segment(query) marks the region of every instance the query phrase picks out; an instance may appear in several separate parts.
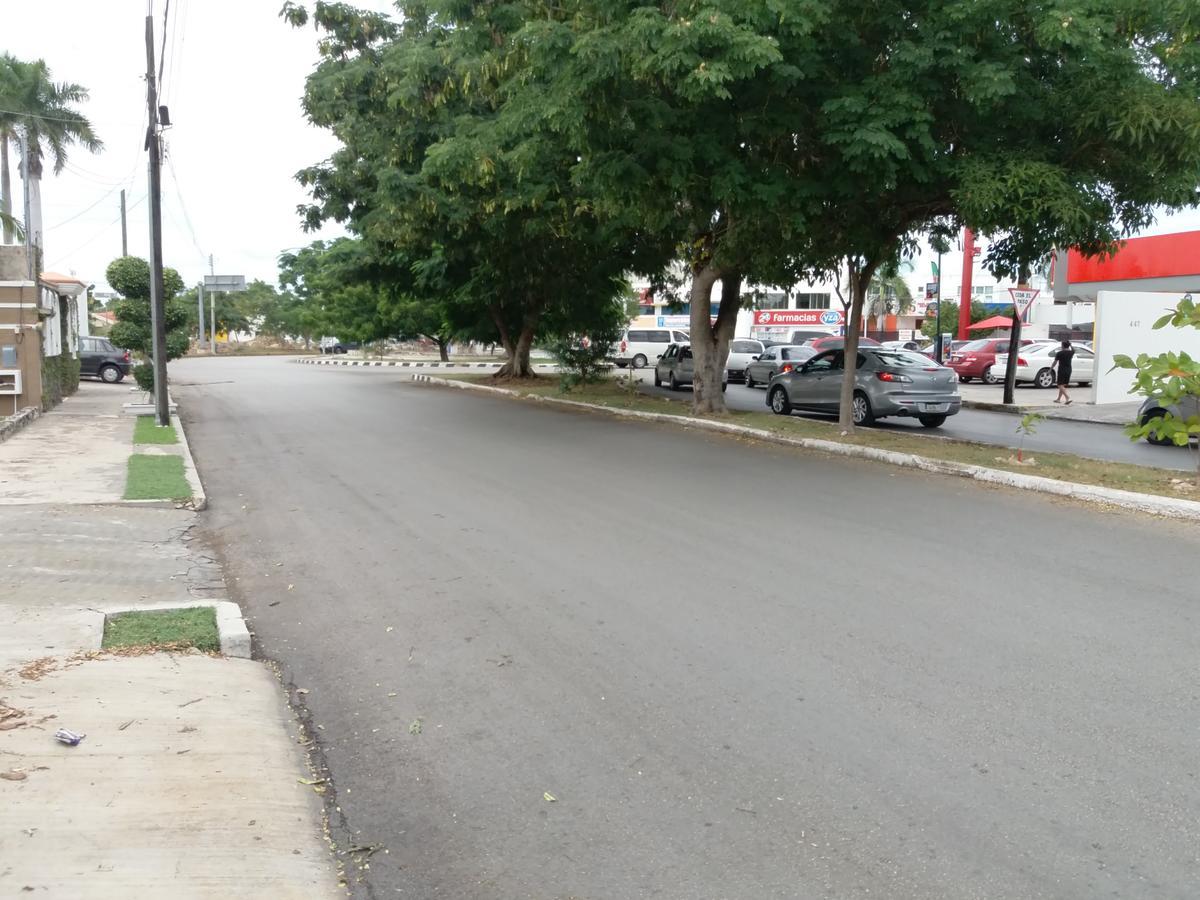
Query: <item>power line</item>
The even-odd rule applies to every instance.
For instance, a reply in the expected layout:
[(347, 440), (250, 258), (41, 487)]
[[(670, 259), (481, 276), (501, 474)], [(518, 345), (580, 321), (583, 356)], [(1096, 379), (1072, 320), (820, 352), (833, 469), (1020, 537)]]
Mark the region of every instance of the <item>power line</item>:
[(158, 74), (159, 92), (161, 98), (163, 73), (165, 63), (167, 38), (170, 4), (170, 0), (165, 0), (163, 19), (162, 40), (160, 53)]
[(107, 191), (97, 200), (89, 206), (64, 220), (53, 225), (46, 227), (44, 231), (48, 232), (67, 224), (84, 215), (93, 209), (98, 206), (115, 192), (132, 184), (132, 172), (130, 178), (125, 182), (118, 184)]
[[(56, 264), (68, 259), (91, 244), (110, 229), (114, 225), (120, 223), (120, 214), (115, 219), (108, 223), (81, 244), (74, 248), (70, 251), (61, 255), (45, 267), (52, 270)], [(147, 198), (144, 193), (140, 198), (134, 201), (131, 205), (127, 207), (127, 212), (135, 208)]]
[(176, 171), (174, 169), (173, 160), (169, 152), (166, 156), (168, 167), (185, 222), (195, 248), (203, 259), (206, 255), (199, 242), (195, 232), (182, 195), (182, 191)]

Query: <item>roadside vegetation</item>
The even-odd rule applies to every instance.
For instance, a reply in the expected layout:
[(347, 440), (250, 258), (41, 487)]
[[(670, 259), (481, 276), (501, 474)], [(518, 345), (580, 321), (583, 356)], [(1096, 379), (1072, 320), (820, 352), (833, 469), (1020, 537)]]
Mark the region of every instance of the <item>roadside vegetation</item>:
[(185, 477), (183, 458), (176, 454), (162, 455), (134, 454), (129, 459), (124, 500), (181, 500), (192, 497), (192, 491)]
[[(283, 257), (288, 288), (331, 333), (361, 341), (420, 333), (437, 342), (454, 336), (498, 343), (508, 356), (499, 377), (529, 377), (532, 345), (602, 331), (622, 309), (631, 273), (690, 311), (697, 413), (723, 412), (722, 372), (739, 310), (754, 301), (743, 285), (790, 287), (805, 280), (836, 280), (847, 311), (847, 354), (855, 352), (870, 286), (887, 282), (924, 239), (945, 240), (966, 226), (987, 240), (986, 270), (1021, 281), (1059, 246), (1101, 256), (1153, 220), (1156, 210), (1196, 205), (1200, 160), (1200, 76), (1193, 9), (1185, 3), (1000, 0), (983, 5), (820, 0), (784, 8), (770, 0), (628, 6), (593, 0), (472, 4), (400, 0), (392, 13), (361, 11), (341, 3), (287, 1), (280, 14), (293, 27), (316, 26), (322, 58), (305, 84), (304, 112), (341, 144), (332, 155), (297, 174), (312, 200), (301, 212), (308, 228), (340, 222), (351, 236)], [(843, 381), (841, 428), (851, 430), (851, 379)]]
[(153, 416), (138, 416), (135, 426), (133, 442), (139, 444), (172, 445), (178, 443), (178, 437), (174, 425), (158, 426)]
[(206, 652), (220, 652), (220, 640), (215, 611), (211, 606), (177, 609), (136, 611), (107, 616), (105, 622), (102, 650), (132, 647), (158, 647), (173, 649), (193, 648)]

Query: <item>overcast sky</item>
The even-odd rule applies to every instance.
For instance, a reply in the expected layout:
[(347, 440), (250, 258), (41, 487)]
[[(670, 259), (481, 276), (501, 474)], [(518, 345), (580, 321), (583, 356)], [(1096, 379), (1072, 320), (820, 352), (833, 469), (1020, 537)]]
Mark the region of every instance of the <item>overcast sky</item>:
[[(302, 232), (295, 208), (306, 196), (293, 177), (297, 170), (327, 157), (336, 144), (330, 135), (307, 124), (299, 107), (305, 78), (316, 61), (316, 33), (311, 26), (296, 31), (277, 18), (283, 0), (169, 0), (163, 91), (174, 125), (164, 133), (168, 161), (163, 168), (164, 258), (192, 285), (208, 270), (207, 255), (214, 255), (216, 273), (276, 281), (278, 252), (341, 232), (332, 228), (318, 236)], [(148, 0), (41, 0), (35, 3), (4, 2), (0, 49), (23, 59), (45, 58), (55, 80), (82, 83), (91, 93), (81, 111), (89, 117), (106, 148), (96, 156), (74, 147), (65, 172), (44, 178), (45, 269), (71, 273), (104, 289), (104, 269), (120, 254), (119, 193), (123, 186), (127, 191), (129, 253), (145, 257), (148, 251), (147, 155), (143, 149), (145, 121), (145, 19)], [(154, 0), (157, 54), (162, 45), (164, 0)], [(386, 9), (382, 0), (358, 4)]]
[[(293, 176), (297, 170), (329, 156), (336, 144), (330, 134), (307, 125), (299, 106), (305, 78), (316, 62), (316, 33), (311, 26), (295, 31), (277, 17), (283, 0), (169, 0), (163, 92), (174, 124), (165, 134), (168, 164), (163, 169), (165, 263), (178, 269), (190, 285), (208, 270), (207, 255), (214, 255), (216, 273), (275, 281), (278, 252), (342, 232), (332, 227), (318, 235), (303, 233), (295, 209), (307, 198)], [(4, 2), (0, 49), (25, 59), (45, 58), (56, 80), (78, 82), (92, 93), (83, 107), (106, 146), (99, 156), (74, 147), (66, 170), (57, 176), (48, 175), (43, 186), (46, 270), (73, 273), (103, 289), (104, 268), (120, 253), (119, 192), (127, 191), (130, 254), (148, 255), (147, 157), (144, 151), (145, 0), (44, 0), (22, 3)], [(1164, 217), (1150, 233), (1200, 228), (1200, 217), (1194, 211)], [(162, 47), (164, 0), (153, 0), (158, 48)], [(911, 275), (915, 283), (927, 278), (928, 260), (920, 259)], [(361, 0), (356, 5), (387, 11), (387, 0)], [(944, 263), (947, 278), (962, 265), (953, 253)]]

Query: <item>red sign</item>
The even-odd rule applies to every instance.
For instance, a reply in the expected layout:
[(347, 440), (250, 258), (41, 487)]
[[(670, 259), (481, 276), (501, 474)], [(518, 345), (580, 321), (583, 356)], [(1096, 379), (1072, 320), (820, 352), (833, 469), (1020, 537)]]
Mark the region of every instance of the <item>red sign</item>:
[(1148, 237), (1134, 238), (1125, 241), (1114, 256), (1108, 259), (1083, 257), (1077, 250), (1070, 250), (1068, 257), (1068, 274), (1070, 283), (1099, 282), (1200, 275), (1200, 231), (1189, 231)]
[(757, 326), (814, 326), (835, 327), (844, 325), (845, 315), (842, 310), (759, 310), (754, 312), (753, 324)]

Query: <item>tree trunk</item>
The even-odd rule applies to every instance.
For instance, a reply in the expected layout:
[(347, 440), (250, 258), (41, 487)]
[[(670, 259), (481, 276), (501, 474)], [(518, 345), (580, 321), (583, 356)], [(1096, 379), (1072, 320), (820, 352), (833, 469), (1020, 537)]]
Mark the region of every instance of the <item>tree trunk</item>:
[(711, 295), (713, 287), (721, 277), (720, 271), (708, 264), (692, 270), (692, 282), (689, 290), (690, 322), (689, 330), (694, 372), (693, 381), (693, 411), (699, 414), (724, 412), (725, 408), (720, 389), (719, 372), (713, 389), (717, 343), (711, 321)]
[(448, 362), (449, 358), (448, 353), (448, 341), (435, 337), (434, 340), (438, 348), (440, 361), (444, 362)]
[(3, 244), (14, 244), (15, 234), (11, 221), (12, 211), (11, 177), (9, 155), (9, 135), (6, 129), (0, 129), (0, 211), (4, 214), (3, 237)]
[(530, 353), (540, 316), (540, 309), (535, 308), (527, 310), (523, 318), (521, 330), (514, 341), (499, 308), (493, 308), (492, 313), (508, 358), (502, 367), (495, 374), (494, 378), (530, 378), (534, 375), (530, 361)]
[(868, 284), (879, 263), (868, 261), (859, 269), (855, 269), (855, 264), (851, 264), (850, 278), (851, 306), (844, 342), (844, 367), (840, 398), (839, 424), (844, 433), (854, 432), (852, 402), (856, 386), (857, 360), (857, 353), (863, 318), (863, 310)]
[[(1020, 317), (1020, 313), (1014, 301), (1012, 315), (1012, 323), (1004, 381), (1004, 385), (1002, 403), (1011, 404), (1015, 403), (1015, 380), (1018, 363), (1022, 323)], [(1025, 288), (1028, 276), (1023, 266), (1018, 276), (1018, 288)]]

